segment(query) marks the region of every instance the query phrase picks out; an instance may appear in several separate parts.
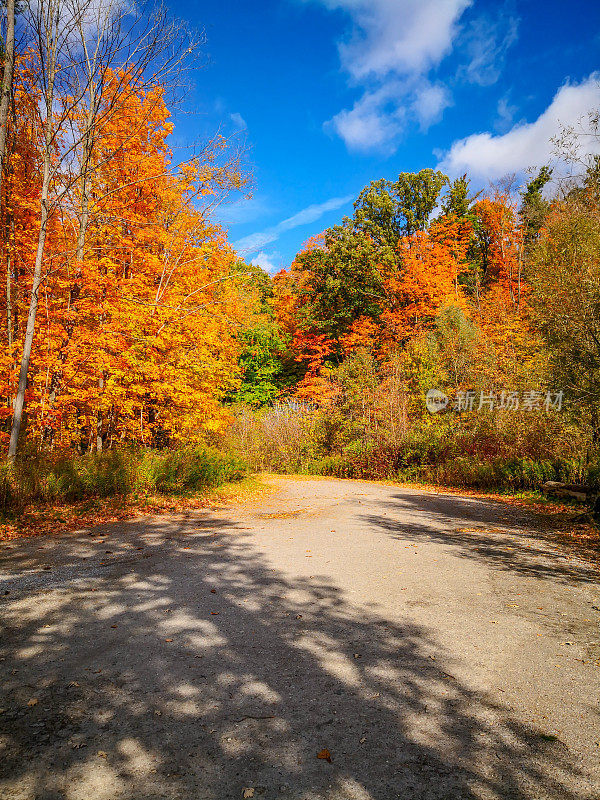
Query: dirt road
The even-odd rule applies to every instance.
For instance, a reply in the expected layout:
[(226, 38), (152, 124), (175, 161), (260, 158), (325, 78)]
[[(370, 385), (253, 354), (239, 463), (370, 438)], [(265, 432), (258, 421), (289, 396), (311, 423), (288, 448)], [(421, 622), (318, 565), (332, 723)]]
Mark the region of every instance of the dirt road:
[(595, 568), (560, 549), (540, 528), (535, 516), (491, 501), (454, 497), (361, 482), (274, 479), (278, 489), (261, 502), (214, 512), (136, 520), (69, 535), (4, 544), (0, 550), (0, 710), (0, 797), (22, 800), (137, 800), (259, 798), (266, 800), (467, 800), (478, 799), (600, 798), (600, 588)]

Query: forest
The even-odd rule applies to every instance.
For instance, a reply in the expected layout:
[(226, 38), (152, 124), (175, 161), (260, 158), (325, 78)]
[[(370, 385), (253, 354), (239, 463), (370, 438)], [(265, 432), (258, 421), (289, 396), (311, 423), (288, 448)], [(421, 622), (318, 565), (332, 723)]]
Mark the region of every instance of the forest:
[[(8, 0), (0, 117), (0, 215), (3, 280), (0, 285), (0, 427), (2, 506), (4, 514), (27, 502), (146, 491), (182, 492), (260, 471), (406, 481), (483, 489), (534, 490), (546, 479), (600, 485), (600, 158), (587, 155), (600, 138), (599, 111), (591, 108), (580, 129), (566, 128), (555, 143), (557, 162), (477, 191), (467, 174), (453, 179), (432, 167), (371, 182), (356, 198), (353, 215), (307, 241), (288, 268), (271, 277), (234, 250), (215, 212), (231, 197), (248, 191), (250, 178), (240, 144), (217, 134), (185, 161), (174, 156), (170, 104), (176, 104), (180, 75), (202, 42), (160, 10), (151, 17), (136, 17), (81, 0), (58, 3), (20, 5)], [(435, 411), (426, 400), (431, 392), (442, 398)]]

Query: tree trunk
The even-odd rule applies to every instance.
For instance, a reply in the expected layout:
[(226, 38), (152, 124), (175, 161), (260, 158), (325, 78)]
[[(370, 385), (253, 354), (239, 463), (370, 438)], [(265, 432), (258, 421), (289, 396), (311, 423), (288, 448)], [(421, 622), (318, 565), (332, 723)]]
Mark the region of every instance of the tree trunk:
[[(1, 190), (5, 166), (9, 111), (12, 92), (14, 65), (15, 19), (14, 0), (6, 0), (6, 39), (4, 49), (4, 63), (0, 101), (0, 203), (2, 199)], [(8, 236), (7, 249), (6, 296), (7, 300), (6, 314), (7, 318), (7, 339), (9, 352), (12, 348), (13, 319), (11, 290), (12, 286), (12, 260), (10, 248), (10, 238)], [(10, 408), (10, 398), (7, 398), (7, 403)]]
[(79, 264), (83, 261), (86, 236), (90, 218), (89, 205), (89, 190), (90, 176), (92, 169), (91, 165), (94, 142), (93, 127), (98, 111), (95, 93), (92, 86), (90, 88), (90, 105), (87, 116), (86, 127), (83, 137), (82, 146), (81, 181), (81, 214), (76, 247), (76, 260)]
[(46, 51), (49, 55), (46, 95), (44, 99), (45, 110), (43, 175), (40, 205), (40, 224), (29, 310), (21, 360), (18, 385), (13, 408), (13, 414), (7, 462), (12, 463), (16, 457), (19, 436), (21, 428), (31, 353), (34, 339), (39, 290), (42, 279), (42, 269), (49, 217), (50, 204), (49, 199), (52, 170), (51, 159), (54, 94), (56, 71), (56, 40), (53, 26), (58, 23), (58, 14), (50, 20), (51, 27), (47, 26), (45, 31)]
[[(103, 451), (103, 432), (104, 422), (102, 409), (99, 406), (97, 413), (97, 426), (96, 449), (99, 454)], [(102, 403), (102, 396), (104, 388), (104, 377), (102, 376), (99, 380), (98, 386), (99, 390), (99, 403)]]
[(48, 210), (48, 194), (50, 178), (50, 164), (49, 153), (45, 158), (41, 205), (40, 229), (39, 233), (29, 311), (21, 361), (18, 386), (14, 404), (8, 458), (9, 462), (13, 462), (16, 456), (19, 435), (21, 427), (29, 364), (35, 331), (35, 322), (37, 313), (39, 289), (42, 277), (42, 267), (49, 215)]
[(6, 0), (7, 27), (6, 32), (6, 39), (4, 51), (4, 64), (0, 102), (0, 189), (3, 176), (5, 158), (9, 111), (13, 80), (14, 64), (15, 20), (15, 0)]
[(6, 271), (6, 305), (7, 327), (7, 340), (9, 352), (12, 350), (13, 338), (13, 323), (12, 300), (12, 277), (13, 267), (12, 256), (10, 248), (10, 238), (7, 244)]

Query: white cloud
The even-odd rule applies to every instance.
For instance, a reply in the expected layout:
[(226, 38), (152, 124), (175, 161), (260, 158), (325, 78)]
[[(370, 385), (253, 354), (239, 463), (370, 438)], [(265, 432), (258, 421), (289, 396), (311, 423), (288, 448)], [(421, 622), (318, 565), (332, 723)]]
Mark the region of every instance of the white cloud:
[(340, 59), (353, 84), (362, 84), (366, 90), (351, 109), (344, 109), (324, 125), (328, 129), (333, 129), (351, 150), (379, 150), (385, 153), (394, 152), (408, 121), (414, 120), (424, 129), (439, 120), (445, 108), (452, 103), (448, 89), (439, 84), (433, 84), (425, 78), (429, 70), (437, 66), (450, 51), (458, 32), (458, 22), (465, 9), (472, 5), (473, 0), (318, 0), (328, 8), (345, 10), (352, 19), (352, 32), (348, 39), (339, 44)]
[(255, 252), (276, 241), (282, 233), (295, 228), (309, 224), (316, 221), (329, 211), (336, 210), (353, 200), (354, 194), (343, 197), (333, 198), (321, 204), (314, 204), (264, 231), (252, 234), (241, 239), (233, 244), (234, 248), (242, 254)]
[(388, 154), (395, 151), (402, 135), (410, 123), (417, 123), (423, 131), (441, 119), (444, 110), (453, 103), (449, 88), (432, 79), (430, 74), (456, 46), (467, 63), (455, 73), (463, 81), (488, 86), (498, 80), (508, 49), (517, 38), (518, 20), (506, 11), (504, 4), (493, 16), (481, 14), (460, 27), (464, 13), (475, 4), (475, 0), (313, 0), (332, 10), (345, 11), (350, 19), (351, 27), (348, 35), (338, 46), (342, 68), (348, 73), (350, 86), (362, 86), (363, 92), (352, 108), (343, 109), (324, 125), (326, 129), (333, 130), (343, 139), (350, 150), (377, 150)]
[(329, 9), (343, 9), (351, 15), (354, 27), (351, 38), (339, 45), (342, 66), (357, 80), (370, 76), (383, 77), (391, 72), (402, 73), (422, 73), (439, 62), (451, 49), (457, 23), (464, 10), (472, 4), (473, 0), (320, 0)]
[(343, 110), (326, 124), (326, 128), (332, 128), (343, 139), (350, 150), (368, 150), (377, 149), (383, 151), (393, 150), (393, 144), (403, 131), (406, 111), (399, 101), (404, 95), (404, 86), (399, 82), (391, 82), (372, 92), (366, 92), (355, 104), (351, 110)]
[[(540, 166), (555, 160), (553, 156), (551, 138), (557, 135), (564, 126), (575, 125), (589, 111), (600, 107), (600, 73), (594, 73), (579, 84), (565, 84), (557, 92), (548, 108), (533, 122), (519, 124), (503, 135), (494, 135), (489, 132), (474, 134), (455, 142), (441, 162), (440, 167), (453, 176), (466, 172), (479, 178), (493, 180), (510, 173), (518, 173), (530, 167)], [(590, 152), (600, 152), (600, 142), (589, 142)]]
[(248, 126), (246, 122), (242, 116), (239, 112), (234, 112), (229, 115), (231, 120), (235, 127), (239, 130), (246, 130)]
[(284, 268), (283, 262), (280, 254), (275, 252), (268, 254), (262, 251), (252, 258), (251, 263), (261, 268), (266, 272), (272, 275)]
[(342, 110), (325, 125), (326, 129), (333, 129), (343, 139), (350, 150), (362, 151), (377, 150), (387, 154), (393, 152), (409, 121), (414, 120), (418, 122), (422, 130), (426, 130), (430, 125), (439, 120), (443, 112), (452, 102), (451, 96), (447, 88), (439, 84), (432, 84), (424, 79), (412, 85), (409, 81), (390, 80), (374, 91), (364, 93), (351, 110)]
[(442, 84), (425, 84), (416, 94), (412, 107), (418, 119), (422, 129), (425, 130), (432, 124), (440, 120), (444, 110), (452, 103), (450, 92)]

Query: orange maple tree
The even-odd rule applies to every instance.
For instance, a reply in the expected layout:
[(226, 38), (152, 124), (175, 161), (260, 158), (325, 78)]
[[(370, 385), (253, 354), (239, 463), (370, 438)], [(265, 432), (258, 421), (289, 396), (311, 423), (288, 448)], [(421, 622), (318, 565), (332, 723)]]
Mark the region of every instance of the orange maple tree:
[[(145, 443), (198, 439), (204, 430), (220, 428), (229, 417), (219, 400), (237, 381), (236, 327), (247, 313), (242, 291), (243, 271), (221, 228), (210, 223), (201, 209), (203, 201), (240, 185), (242, 178), (221, 156), (227, 143), (218, 137), (199, 158), (173, 169), (168, 139), (173, 129), (161, 86), (144, 91), (121, 91), (127, 76), (108, 75), (103, 102), (114, 106), (95, 140), (92, 156), (90, 217), (82, 260), (75, 259), (77, 224), (72, 183), (49, 229), (26, 399), (28, 437), (42, 444), (73, 443), (99, 449), (117, 440)], [(9, 156), (9, 180), (4, 183), (3, 218), (12, 234), (3, 241), (10, 274), (2, 301), (6, 320), (1, 357), (3, 408), (1, 419), (8, 420), (15, 379), (16, 359), (23, 333), (36, 230), (35, 210), (39, 200), (39, 165), (36, 152), (37, 136), (27, 73), (27, 63), (17, 73), (15, 97), (19, 112), (13, 124), (15, 145)], [(111, 93), (117, 83), (121, 89), (116, 111)]]

